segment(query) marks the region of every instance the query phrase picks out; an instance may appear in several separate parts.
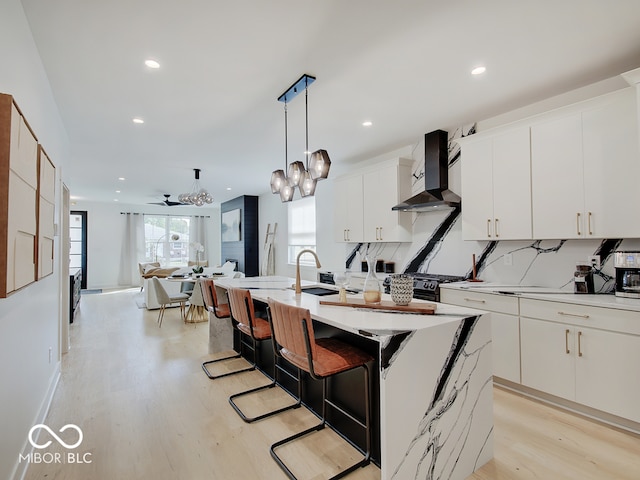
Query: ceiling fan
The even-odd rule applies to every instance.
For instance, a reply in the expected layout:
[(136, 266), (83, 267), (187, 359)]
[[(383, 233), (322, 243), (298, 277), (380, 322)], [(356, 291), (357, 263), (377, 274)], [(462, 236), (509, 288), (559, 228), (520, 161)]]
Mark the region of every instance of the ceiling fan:
[(171, 206), (184, 205), (184, 203), (180, 202), (170, 201), (169, 199), (171, 195), (169, 194), (164, 194), (165, 200), (161, 202), (153, 202), (148, 204), (151, 204), (156, 205)]

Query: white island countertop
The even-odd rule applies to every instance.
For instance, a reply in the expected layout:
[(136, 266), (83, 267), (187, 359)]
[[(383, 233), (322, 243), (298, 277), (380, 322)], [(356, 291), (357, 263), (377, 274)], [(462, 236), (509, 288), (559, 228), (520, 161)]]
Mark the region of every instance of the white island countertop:
[[(222, 278), (215, 283), (221, 287), (234, 287), (250, 289), (253, 299), (266, 303), (269, 298), (288, 304), (308, 309), (313, 319), (359, 335), (381, 339), (401, 332), (421, 330), (453, 322), (458, 322), (464, 318), (480, 315), (485, 312), (479, 310), (415, 299), (411, 302), (431, 304), (436, 306), (435, 314), (431, 315), (338, 306), (320, 305), (321, 300), (338, 301), (338, 294), (322, 296), (304, 293), (304, 287), (317, 286), (333, 289), (333, 285), (302, 281), (303, 293), (297, 296), (292, 287), (295, 280), (289, 277), (268, 277)], [(362, 294), (348, 294), (348, 298), (361, 298)], [(392, 300), (389, 294), (382, 294), (383, 300)]]
[[(397, 480), (409, 478), (444, 478), (462, 480), (493, 457), (493, 403), (491, 353), (491, 318), (479, 310), (437, 303), (435, 314), (411, 314), (341, 306), (320, 305), (321, 299), (338, 300), (338, 295), (319, 296), (304, 292), (304, 287), (317, 286), (335, 290), (332, 285), (302, 282), (303, 293), (296, 295), (291, 277), (271, 277), (223, 278), (215, 282), (219, 288), (234, 287), (249, 289), (255, 302), (266, 302), (269, 298), (308, 309), (313, 320), (357, 336), (361, 346), (374, 356), (377, 373), (373, 382), (374, 423), (380, 422), (373, 442), (374, 452), (379, 449), (381, 480)], [(351, 294), (347, 298), (362, 298), (362, 294)], [(432, 303), (414, 299), (412, 303)], [(390, 295), (383, 295), (384, 300), (390, 299)]]

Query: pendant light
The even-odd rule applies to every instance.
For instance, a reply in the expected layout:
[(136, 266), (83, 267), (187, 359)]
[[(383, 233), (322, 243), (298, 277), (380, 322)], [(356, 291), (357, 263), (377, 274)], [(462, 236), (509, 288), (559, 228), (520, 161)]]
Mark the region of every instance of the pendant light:
[(313, 179), (309, 171), (309, 159), (308, 136), (308, 90), (306, 85), (305, 87), (305, 152), (306, 166), (299, 183), (299, 189), (302, 197), (313, 196), (315, 192), (316, 184), (316, 180)]
[[(272, 171), (270, 184), (272, 193), (279, 193), (283, 202), (291, 201), (297, 186), (302, 197), (314, 196), (317, 180), (327, 179), (331, 163), (327, 150), (318, 150), (309, 155), (308, 142), (308, 86), (315, 81), (315, 77), (304, 74), (277, 99), (285, 103), (285, 169)], [(288, 165), (287, 144), (287, 103), (300, 93), (303, 87), (305, 91), (305, 162), (295, 161)]]
[(285, 100), (284, 108), (285, 140), (285, 170), (278, 170), (272, 172), (271, 181), (271, 189), (273, 194), (278, 193), (283, 203), (291, 201), (293, 199), (294, 189), (290, 184), (285, 171), (287, 169), (288, 151), (288, 134), (287, 111), (287, 104)]
[(211, 204), (213, 201), (213, 197), (208, 193), (206, 189), (202, 188), (199, 181), (201, 169), (193, 169), (195, 173), (195, 179), (190, 192), (181, 194), (177, 197), (179, 201), (184, 204), (188, 204), (198, 206), (202, 206), (205, 204)]

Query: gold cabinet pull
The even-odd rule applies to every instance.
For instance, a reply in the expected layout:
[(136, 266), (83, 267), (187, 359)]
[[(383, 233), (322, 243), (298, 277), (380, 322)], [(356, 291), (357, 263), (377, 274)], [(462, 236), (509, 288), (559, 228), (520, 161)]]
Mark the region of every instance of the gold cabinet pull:
[(491, 223), (491, 219), (488, 219), (487, 222), (487, 237), (491, 238), (491, 233), (490, 229)]
[(497, 217), (494, 221), (495, 225), (495, 236), (496, 238), (499, 237), (499, 231), (498, 227), (499, 223), (499, 219)]
[(380, 236), (379, 240), (382, 241), (383, 239), (382, 233), (383, 229), (383, 227), (379, 227), (380, 231)]
[(593, 235), (592, 228), (591, 229), (591, 224), (592, 212), (588, 212), (588, 231), (589, 235)]
[(582, 318), (586, 319), (590, 318), (590, 316), (586, 314), (576, 314), (568, 312), (560, 311), (558, 311), (558, 314), (564, 316), (568, 316)]
[(576, 219), (577, 235), (581, 236), (580, 225), (580, 220), (581, 214), (577, 212)]
[(581, 357), (583, 356), (581, 349), (581, 339), (582, 333), (580, 330), (578, 333), (578, 356)]
[(571, 330), (567, 329), (565, 331), (565, 346), (566, 354), (570, 354), (569, 343), (569, 335), (570, 331)]
[(486, 303), (486, 301), (481, 299), (476, 299), (472, 298), (464, 297), (464, 300), (470, 302), (482, 303), (482, 304)]
[(350, 230), (348, 228), (346, 231), (346, 240), (348, 241), (350, 240), (350, 236), (349, 234)]
[(343, 241), (347, 241), (346, 233), (346, 229), (343, 229)]

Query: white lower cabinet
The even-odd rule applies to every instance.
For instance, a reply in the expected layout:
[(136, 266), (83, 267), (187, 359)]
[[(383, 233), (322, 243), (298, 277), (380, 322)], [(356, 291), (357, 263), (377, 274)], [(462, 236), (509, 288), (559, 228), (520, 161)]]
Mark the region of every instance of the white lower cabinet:
[(640, 364), (640, 337), (637, 325), (639, 320), (637, 312), (626, 311), (528, 299), (521, 299), (520, 333), (522, 385), (640, 423), (640, 376), (637, 369)]
[(518, 299), (514, 297), (509, 297), (502, 295), (488, 294), (441, 288), (441, 302), (443, 303), (474, 308), (491, 312), (493, 375), (520, 384), (520, 349), (519, 345), (520, 331), (518, 312)]

